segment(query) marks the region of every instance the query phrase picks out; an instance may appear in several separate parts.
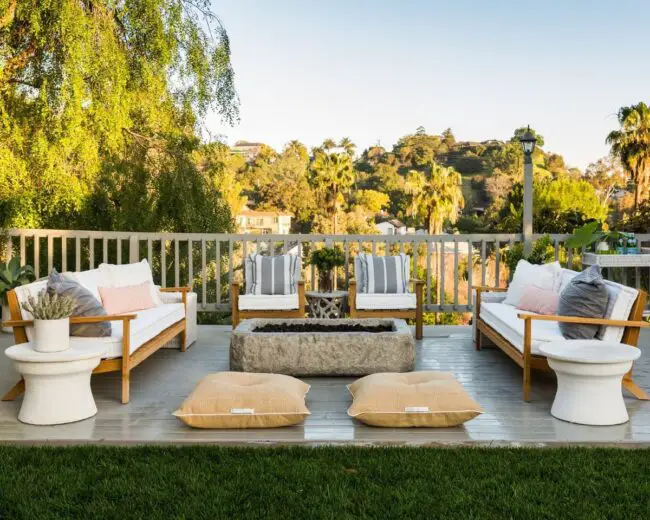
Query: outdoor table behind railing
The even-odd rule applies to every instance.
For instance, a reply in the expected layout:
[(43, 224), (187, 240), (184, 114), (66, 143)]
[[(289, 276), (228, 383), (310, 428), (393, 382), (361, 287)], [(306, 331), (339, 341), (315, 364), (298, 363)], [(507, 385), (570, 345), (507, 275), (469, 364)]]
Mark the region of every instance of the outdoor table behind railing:
[[(360, 252), (384, 255), (407, 253), (413, 257), (411, 276), (425, 281), (425, 311), (461, 313), (473, 311), (471, 285), (506, 286), (509, 274), (504, 256), (508, 248), (522, 240), (522, 234), (408, 235), (332, 235), (310, 234), (267, 235), (204, 233), (161, 233), (98, 231), (13, 229), (6, 232), (5, 249), (7, 257), (19, 256), (22, 263), (32, 264), (37, 278), (45, 276), (54, 267), (60, 271), (78, 271), (96, 268), (102, 262), (119, 264), (148, 259), (154, 273), (154, 281), (164, 287), (170, 286), (191, 285), (198, 295), (199, 311), (230, 311), (228, 287), (231, 281), (243, 280), (243, 258), (254, 251), (270, 254), (295, 253), (303, 256), (303, 276), (307, 290), (318, 290), (318, 271), (307, 262), (311, 249), (326, 246), (338, 246), (345, 253), (345, 265), (336, 271), (335, 290), (346, 290), (350, 279), (354, 277), (354, 257)], [(563, 245), (568, 235), (552, 235), (555, 258), (570, 268), (581, 269), (581, 251), (568, 249)], [(648, 289), (650, 268), (631, 268), (630, 283)], [(639, 244), (650, 241), (650, 235), (637, 235)]]

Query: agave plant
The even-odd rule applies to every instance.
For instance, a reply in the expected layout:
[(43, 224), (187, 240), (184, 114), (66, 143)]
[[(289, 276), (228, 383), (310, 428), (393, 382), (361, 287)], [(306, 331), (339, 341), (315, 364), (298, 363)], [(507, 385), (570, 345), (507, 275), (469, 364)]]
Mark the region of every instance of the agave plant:
[(50, 295), (46, 290), (42, 290), (36, 297), (30, 296), (27, 301), (22, 303), (22, 308), (33, 315), (34, 319), (43, 320), (54, 320), (71, 317), (76, 305), (76, 299), (66, 296), (60, 296), (55, 293)]
[(33, 269), (30, 265), (20, 266), (20, 257), (14, 257), (7, 263), (0, 263), (0, 296), (3, 305), (7, 305), (7, 292), (19, 286), (31, 283), (35, 278)]

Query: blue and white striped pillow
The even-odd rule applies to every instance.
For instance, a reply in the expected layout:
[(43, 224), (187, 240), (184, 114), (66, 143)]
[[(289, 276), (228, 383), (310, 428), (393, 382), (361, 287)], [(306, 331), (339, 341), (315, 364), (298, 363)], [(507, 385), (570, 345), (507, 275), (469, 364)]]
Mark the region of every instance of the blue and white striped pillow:
[(380, 293), (395, 294), (408, 293), (408, 287), (410, 279), (410, 256), (403, 254), (396, 256), (375, 256), (368, 254), (360, 254), (358, 258), (361, 272), (356, 274), (360, 281), (360, 292), (372, 294)]
[(266, 256), (259, 254), (252, 254), (247, 256), (246, 274), (247, 294), (266, 295), (276, 295), (295, 294), (297, 291), (297, 282), (300, 276), (300, 258), (296, 255)]

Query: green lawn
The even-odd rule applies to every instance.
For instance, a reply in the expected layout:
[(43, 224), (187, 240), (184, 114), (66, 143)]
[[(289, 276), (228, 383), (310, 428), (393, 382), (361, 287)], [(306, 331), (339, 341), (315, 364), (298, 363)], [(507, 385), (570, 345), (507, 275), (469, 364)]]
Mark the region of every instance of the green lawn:
[(0, 518), (166, 518), (252, 519), (365, 518), (497, 518), (550, 518), (647, 519), (650, 509), (650, 450), (581, 449), (377, 448), (320, 448), (136, 447), (132, 448), (88, 447), (61, 448), (0, 446)]

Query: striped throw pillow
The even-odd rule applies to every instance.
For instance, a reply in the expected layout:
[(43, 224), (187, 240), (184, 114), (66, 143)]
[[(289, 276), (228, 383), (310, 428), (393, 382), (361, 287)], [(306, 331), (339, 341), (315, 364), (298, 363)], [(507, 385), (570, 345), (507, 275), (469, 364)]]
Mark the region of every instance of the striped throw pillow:
[(361, 281), (361, 292), (370, 294), (383, 293), (388, 293), (392, 294), (401, 293), (407, 293), (410, 279), (410, 256), (403, 254), (396, 256), (375, 256), (368, 254), (361, 254), (359, 257), (359, 264), (361, 268), (361, 273), (357, 274)]
[(295, 294), (297, 291), (297, 282), (300, 275), (300, 258), (296, 255), (268, 256), (264, 256), (260, 254), (252, 254), (247, 257), (250, 267), (249, 273), (250, 278), (247, 282), (247, 293), (261, 295), (278, 295)]

